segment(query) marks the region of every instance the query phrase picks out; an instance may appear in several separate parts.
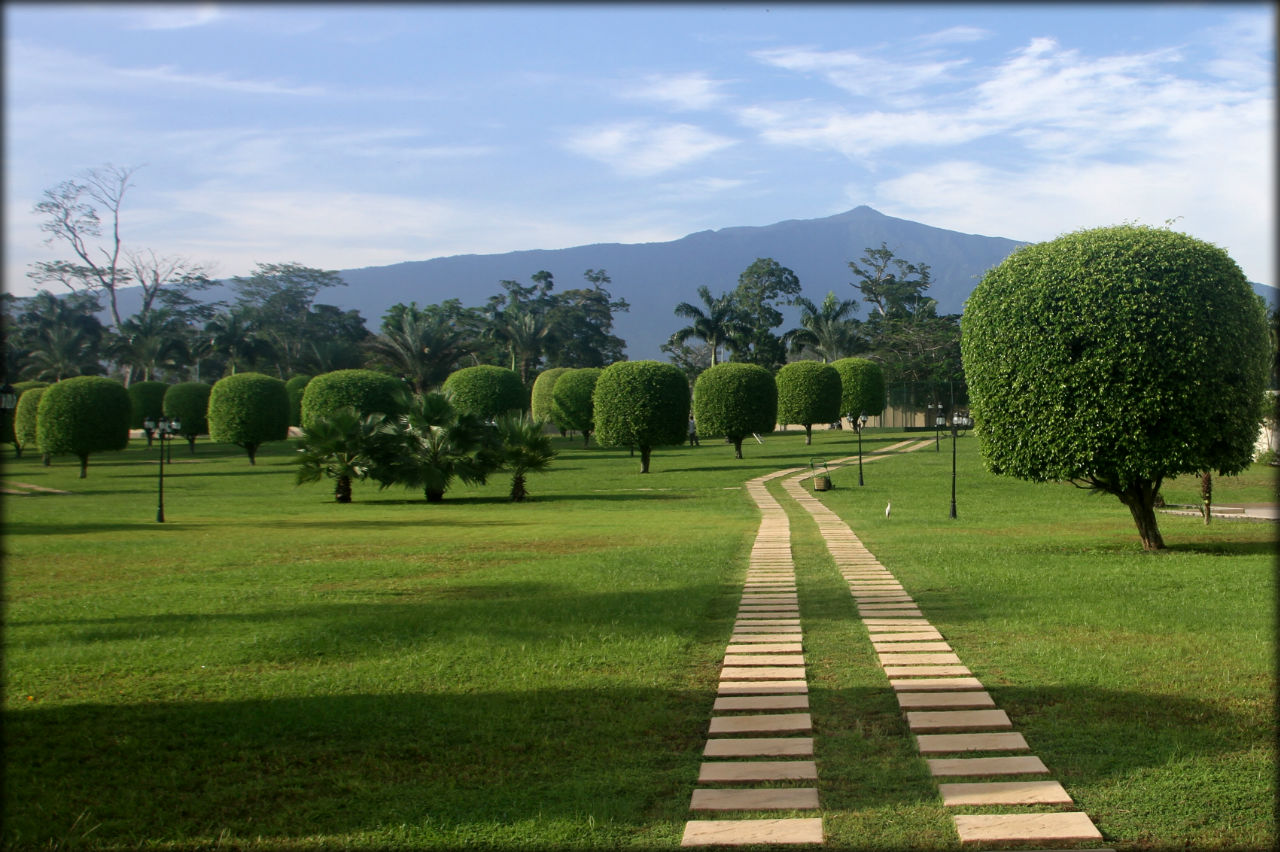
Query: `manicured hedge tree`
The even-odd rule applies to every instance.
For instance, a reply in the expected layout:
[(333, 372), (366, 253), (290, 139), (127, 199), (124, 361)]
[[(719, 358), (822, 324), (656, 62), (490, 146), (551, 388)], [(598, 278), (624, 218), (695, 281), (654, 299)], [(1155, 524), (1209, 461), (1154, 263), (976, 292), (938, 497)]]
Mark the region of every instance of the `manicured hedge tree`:
[[(15, 443), (19, 456), (23, 448), (39, 450), (37, 427), (39, 402), (48, 385), (42, 384), (35, 387), (29, 387), (20, 392), (14, 414), (14, 423)], [(45, 453), (45, 463), (48, 464), (48, 455)]]
[(448, 376), (442, 386), (442, 390), (449, 396), (452, 406), (461, 414), (472, 414), (484, 420), (494, 420), (512, 411), (524, 411), (528, 401), (525, 389), (515, 371), (505, 368), (489, 365), (478, 365), (458, 370)]
[[(43, 388), (48, 386), (49, 382), (37, 381), (27, 381), (14, 384), (13, 389), (15, 396), (15, 409), (5, 413), (2, 436), (0, 434), (0, 443), (12, 443), (15, 448), (15, 458), (21, 458), (23, 446), (17, 435), (16, 420), (16, 403), (25, 391), (34, 388)], [(34, 431), (34, 418), (31, 427)]]
[(605, 446), (638, 447), (641, 455), (641, 473), (648, 473), (651, 451), (654, 447), (683, 443), (687, 434), (687, 422), (689, 411), (689, 389), (685, 374), (674, 365), (650, 360), (617, 362), (603, 369), (598, 378), (593, 395), (594, 422), (598, 442)]
[(143, 421), (149, 417), (157, 421), (163, 414), (163, 400), (168, 387), (165, 383), (157, 381), (139, 381), (131, 384), (127, 390), (131, 401), (131, 414), (129, 426), (133, 429), (143, 428)]
[(387, 374), (365, 369), (345, 369), (318, 375), (305, 385), (301, 402), (301, 426), (311, 426), (319, 416), (329, 417), (345, 407), (351, 407), (360, 415), (375, 413), (394, 415), (400, 412), (402, 405), (396, 400), (407, 388), (403, 381)]
[(290, 411), (289, 426), (301, 427), (301, 403), (304, 390), (312, 377), (308, 375), (300, 375), (292, 377), (285, 382), (287, 392), (289, 397)]
[(1163, 549), (1153, 503), (1163, 478), (1212, 470), (1229, 475), (1249, 466), (1259, 425), (1270, 351), (1264, 308), (1238, 266), (1221, 248), (1169, 229), (1125, 225), (1079, 231), (1016, 251), (986, 275), (969, 298), (962, 323), (962, 355), (976, 431), (987, 467), (993, 472), (1033, 481), (1065, 481), (1117, 496), (1133, 515), (1144, 550)]
[(260, 373), (250, 372), (223, 377), (211, 388), (207, 412), (210, 437), (213, 442), (234, 444), (245, 448), (251, 465), (255, 464), (256, 453), (261, 444), (272, 441), (286, 440), (288, 433), (288, 395), (283, 381)]
[(734, 444), (735, 458), (742, 458), (742, 439), (752, 434), (772, 432), (777, 421), (778, 403), (778, 389), (773, 377), (768, 370), (756, 364), (729, 362), (709, 368), (699, 375), (693, 390), (693, 413), (700, 436), (725, 436)]
[(566, 427), (555, 419), (553, 405), (553, 392), (554, 386), (559, 378), (571, 368), (555, 367), (544, 371), (537, 376), (532, 387), (530, 403), (530, 411), (535, 420), (551, 422), (563, 431)]
[(583, 432), (584, 446), (588, 446), (590, 435), (595, 428), (593, 396), (596, 385), (603, 368), (589, 367), (572, 369), (557, 379), (554, 388), (551, 408), (553, 420), (563, 428)]
[(806, 435), (806, 445), (811, 445), (811, 428), (813, 423), (823, 422), (830, 423), (841, 417), (842, 383), (839, 373), (828, 364), (810, 360), (788, 363), (781, 367), (775, 377), (777, 388), (779, 422), (786, 424), (798, 423), (804, 426)]
[(100, 376), (81, 376), (60, 381), (45, 389), (40, 399), (37, 417), (37, 442), (44, 453), (51, 455), (67, 453), (76, 455), (80, 461), (80, 478), (86, 478), (89, 455), (96, 452), (124, 450), (128, 444), (132, 404), (128, 391), (118, 382)]
[(831, 366), (839, 373), (842, 386), (840, 408), (841, 412), (847, 415), (852, 425), (863, 412), (869, 417), (880, 415), (884, 410), (886, 403), (886, 385), (883, 370), (878, 363), (862, 358), (852, 357), (836, 360)]
[(208, 433), (208, 407), (212, 386), (203, 382), (184, 382), (168, 387), (163, 402), (163, 415), (179, 420), (181, 434), (188, 440), (190, 453), (193, 454), (197, 435)]

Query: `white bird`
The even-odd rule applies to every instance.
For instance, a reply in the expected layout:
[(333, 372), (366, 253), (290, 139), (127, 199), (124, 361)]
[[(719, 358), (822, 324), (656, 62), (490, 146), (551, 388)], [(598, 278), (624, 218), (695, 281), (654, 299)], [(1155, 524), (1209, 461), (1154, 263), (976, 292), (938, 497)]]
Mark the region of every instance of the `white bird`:
[(887, 502), (885, 510), (885, 516), (886, 518), (890, 517), (891, 507), (891, 501)]

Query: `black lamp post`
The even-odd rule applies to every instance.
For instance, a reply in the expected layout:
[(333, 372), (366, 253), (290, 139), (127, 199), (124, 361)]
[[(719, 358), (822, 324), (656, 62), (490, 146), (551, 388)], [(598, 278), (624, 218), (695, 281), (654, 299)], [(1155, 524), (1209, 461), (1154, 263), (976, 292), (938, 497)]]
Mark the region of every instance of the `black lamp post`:
[(951, 432), (953, 452), (951, 500), (949, 517), (954, 520), (957, 516), (956, 507), (956, 446), (959, 428), (969, 428), (972, 422), (966, 415), (952, 414)]
[[(0, 416), (6, 424), (9, 424), (9, 431), (13, 431), (12, 420), (16, 407), (18, 395), (13, 387), (6, 381), (0, 389)], [(17, 446), (15, 439), (15, 449)]]
[(176, 418), (167, 418), (161, 417), (158, 422), (149, 417), (144, 422), (144, 429), (156, 435), (160, 442), (160, 449), (158, 487), (157, 522), (164, 522), (163, 478), (164, 472), (166, 437), (171, 441), (179, 434), (181, 428), (180, 421)]
[(862, 443), (861, 438), (863, 429), (868, 419), (867, 415), (863, 411), (856, 421), (852, 421), (856, 427), (859, 440), (858, 444), (859, 464), (859, 486), (864, 486), (862, 459)]

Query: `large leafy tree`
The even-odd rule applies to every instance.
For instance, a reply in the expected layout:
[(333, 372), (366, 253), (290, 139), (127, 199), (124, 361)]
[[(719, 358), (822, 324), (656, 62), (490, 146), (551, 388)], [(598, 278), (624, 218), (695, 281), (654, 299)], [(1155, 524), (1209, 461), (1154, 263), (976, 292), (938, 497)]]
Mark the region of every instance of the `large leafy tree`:
[(777, 415), (780, 422), (788, 424), (797, 423), (804, 426), (806, 435), (805, 443), (810, 446), (812, 424), (824, 422), (830, 423), (840, 418), (842, 389), (840, 374), (833, 366), (815, 361), (796, 361), (783, 366), (774, 377), (777, 387)]
[(586, 367), (568, 370), (556, 380), (552, 389), (551, 415), (554, 422), (566, 429), (579, 431), (583, 434), (584, 447), (589, 444), (590, 435), (594, 429), (594, 410), (593, 393), (603, 368)]
[(1116, 496), (1132, 513), (1144, 550), (1164, 547), (1154, 512), (1154, 499), (1165, 477), (1209, 471), (1232, 475), (1250, 464), (1261, 415), (1269, 352), (1264, 308), (1235, 262), (1220, 248), (1173, 230), (1124, 225), (1080, 231), (1017, 250), (984, 277), (967, 302), (962, 348), (976, 430), (986, 464), (993, 472), (1034, 481), (1065, 481)]
[(336, 272), (317, 269), (294, 263), (260, 263), (250, 275), (233, 277), (232, 281), (240, 316), (254, 327), (254, 337), (270, 344), (276, 372), (280, 378), (313, 369), (312, 342), (320, 340), (344, 340), (356, 334), (349, 321), (343, 321), (344, 312), (329, 306), (338, 317), (317, 316), (316, 296), (324, 289), (347, 284)]
[(288, 394), (283, 381), (260, 373), (248, 372), (224, 377), (213, 386), (209, 397), (207, 418), (213, 442), (234, 444), (246, 449), (251, 466), (256, 463), (256, 452), (263, 442), (285, 440), (288, 432), (289, 408)]
[(786, 361), (786, 346), (774, 330), (784, 322), (778, 304), (789, 304), (801, 291), (801, 285), (795, 273), (772, 258), (758, 258), (741, 273), (733, 298), (740, 324), (739, 331), (730, 337), (730, 347), (733, 351), (733, 360), (754, 363), (773, 371)]
[(55, 383), (44, 390), (39, 402), (37, 417), (37, 442), (42, 452), (48, 455), (67, 453), (76, 455), (80, 461), (80, 478), (87, 478), (88, 456), (96, 452), (122, 450), (128, 445), (131, 399), (122, 384), (101, 376), (80, 376)]
[(105, 371), (100, 362), (106, 331), (95, 315), (100, 306), (96, 297), (88, 293), (76, 293), (61, 297), (43, 291), (32, 297), (15, 301), (19, 311), (6, 333), (6, 358), (17, 360), (18, 364), (6, 363), (7, 368), (13, 370), (17, 365), (19, 375), (27, 379), (51, 381), (82, 375), (99, 375)]

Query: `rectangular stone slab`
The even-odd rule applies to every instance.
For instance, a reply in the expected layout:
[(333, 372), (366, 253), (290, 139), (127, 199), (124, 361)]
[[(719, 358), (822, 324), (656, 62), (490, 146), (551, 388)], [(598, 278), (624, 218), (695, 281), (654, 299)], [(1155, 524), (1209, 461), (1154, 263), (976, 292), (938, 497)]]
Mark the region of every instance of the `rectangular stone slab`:
[(799, 624), (781, 625), (750, 623), (744, 624), (736, 624), (733, 629), (734, 633), (782, 633), (799, 634), (801, 631)]
[(1049, 841), (1101, 840), (1102, 836), (1087, 815), (1081, 812), (1060, 813), (959, 815), (953, 817), (959, 837), (962, 842), (975, 842), (1022, 841), (1039, 843)]
[(809, 760), (789, 761), (720, 761), (701, 764), (698, 784), (709, 784), (751, 781), (799, 780), (817, 780), (816, 762)]
[(886, 652), (877, 654), (880, 662), (884, 666), (901, 665), (958, 665), (961, 661), (956, 653), (903, 653)]
[(800, 635), (798, 631), (792, 633), (735, 633), (730, 638), (730, 643), (759, 643), (763, 644), (780, 643), (793, 643), (800, 646)]
[(789, 642), (731, 644), (726, 647), (726, 654), (770, 654), (803, 653), (802, 642), (792, 641)]
[(775, 694), (794, 694), (807, 693), (808, 689), (806, 681), (802, 679), (785, 680), (737, 681), (721, 680), (718, 685), (717, 694), (722, 695)]
[(708, 739), (703, 753), (705, 757), (789, 756), (807, 756), (813, 754), (813, 737), (752, 737), (748, 738)]
[(752, 605), (740, 606), (738, 614), (753, 613), (776, 613), (783, 614), (798, 613), (799, 609), (797, 605), (783, 604), (768, 604), (764, 605)]
[(943, 711), (926, 711), (910, 712), (906, 714), (909, 728), (914, 732), (922, 732), (966, 730), (990, 730), (1007, 729), (1013, 726), (1004, 710), (945, 710)]
[(1029, 750), (1029, 747), (1021, 733), (1013, 732), (997, 733), (919, 734), (916, 739), (919, 752), (923, 755), (954, 753), (970, 751), (1012, 751)]
[(768, 695), (741, 697), (722, 697), (715, 700), (712, 711), (731, 711), (746, 710), (753, 711), (776, 710), (806, 710), (810, 707), (806, 693), (797, 695)]
[(890, 677), (900, 677), (916, 675), (928, 676), (971, 675), (972, 673), (966, 666), (960, 665), (896, 665), (884, 667), (885, 674)]
[(804, 665), (804, 654), (773, 654), (759, 653), (749, 654), (726, 654), (723, 661), (724, 666), (755, 666)]
[(947, 777), (1018, 774), (1048, 774), (1048, 769), (1039, 758), (1033, 755), (1026, 756), (1006, 757), (950, 758), (931, 758), (927, 759), (931, 774), (936, 777)]
[(891, 643), (904, 642), (916, 642), (936, 640), (942, 640), (942, 634), (935, 630), (927, 631), (875, 634), (870, 637), (874, 646), (884, 645), (884, 651), (892, 647)]
[(709, 731), (712, 735), (757, 732), (809, 731), (813, 727), (810, 713), (789, 713), (785, 714), (766, 714), (749, 716), (711, 717)]
[(911, 624), (901, 624), (887, 625), (871, 623), (867, 623), (865, 618), (866, 628), (874, 641), (881, 634), (903, 633), (930, 630), (937, 630), (930, 624), (922, 618), (916, 620)]
[(793, 818), (786, 819), (706, 820), (691, 820), (687, 822), (681, 843), (681, 847), (714, 846), (823, 844), (823, 828), (821, 818)]
[(880, 653), (955, 653), (946, 641), (918, 642), (905, 642), (898, 644), (887, 643), (883, 644), (878, 640), (874, 640), (873, 649)]
[(778, 618), (755, 614), (750, 615), (740, 616), (735, 624), (735, 629), (740, 626), (793, 626), (798, 627), (800, 623), (799, 617), (786, 617)]
[(934, 677), (891, 679), (890, 686), (897, 692), (945, 690), (980, 690), (984, 688), (981, 683), (976, 677)]
[(902, 626), (929, 627), (933, 626), (928, 621), (922, 618), (906, 617), (871, 617), (862, 619), (864, 623), (869, 629), (873, 627)]
[(1033, 804), (1070, 804), (1074, 802), (1058, 781), (1015, 781), (1013, 782), (953, 783), (938, 784), (944, 806), (967, 806)]
[(945, 691), (943, 692), (905, 692), (897, 694), (899, 705), (904, 709), (979, 709), (996, 707), (992, 698), (986, 691)]
[(787, 667), (777, 666), (761, 666), (757, 667), (745, 666), (728, 666), (722, 668), (720, 676), (721, 681), (730, 680), (749, 680), (753, 679), (768, 680), (793, 679), (803, 678), (805, 674), (804, 666)]
[(779, 788), (775, 789), (694, 789), (690, 809), (696, 811), (763, 810), (797, 810), (818, 808), (817, 788)]

